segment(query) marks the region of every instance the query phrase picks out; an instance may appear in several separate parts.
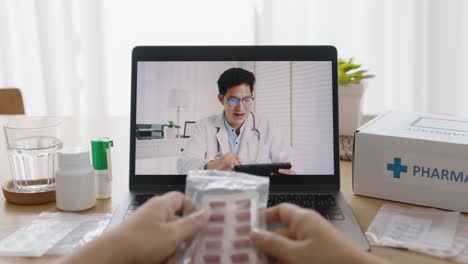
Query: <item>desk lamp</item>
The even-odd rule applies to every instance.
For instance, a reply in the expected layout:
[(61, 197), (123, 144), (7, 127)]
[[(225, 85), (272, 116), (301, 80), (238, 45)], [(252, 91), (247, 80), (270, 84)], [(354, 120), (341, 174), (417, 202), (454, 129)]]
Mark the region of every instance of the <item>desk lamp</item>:
[[(181, 108), (185, 107), (189, 107), (190, 104), (188, 91), (187, 90), (179, 89), (171, 89), (173, 90), (169, 90), (169, 106), (177, 108), (177, 124), (180, 128), (180, 114)], [(177, 138), (180, 138), (180, 132), (178, 127)]]

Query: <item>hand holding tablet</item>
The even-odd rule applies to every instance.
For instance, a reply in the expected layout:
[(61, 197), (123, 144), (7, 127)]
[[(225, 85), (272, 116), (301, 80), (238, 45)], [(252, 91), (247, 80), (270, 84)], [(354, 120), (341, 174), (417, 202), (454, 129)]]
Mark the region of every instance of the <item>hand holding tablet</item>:
[(256, 164), (252, 164), (238, 165), (234, 167), (234, 171), (247, 173), (255, 175), (266, 176), (268, 176), (277, 174), (284, 175), (278, 171), (281, 169), (288, 170), (290, 170), (292, 166), (290, 162), (285, 162), (287, 163), (274, 163)]

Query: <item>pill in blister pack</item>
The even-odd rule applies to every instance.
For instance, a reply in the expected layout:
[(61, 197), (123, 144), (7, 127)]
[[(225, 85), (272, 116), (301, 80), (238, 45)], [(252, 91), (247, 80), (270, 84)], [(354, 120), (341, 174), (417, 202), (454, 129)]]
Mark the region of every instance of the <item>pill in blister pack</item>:
[(220, 262), (221, 260), (221, 256), (218, 254), (207, 254), (203, 256), (203, 259), (205, 263), (222, 263)]
[(209, 221), (212, 222), (224, 222), (225, 216), (224, 214), (220, 213), (212, 213), (209, 217)]
[(246, 221), (250, 220), (250, 218), (251, 216), (249, 211), (242, 211), (244, 212), (240, 212), (236, 213), (236, 219), (239, 221)]
[(237, 263), (241, 262), (244, 263), (249, 261), (249, 254), (245, 252), (241, 252), (239, 253), (235, 253), (230, 256), (232, 262)]
[(241, 200), (237, 200), (235, 203), (238, 208), (246, 208), (246, 209), (250, 208), (251, 202), (251, 200), (249, 199), (239, 199)]
[(235, 248), (242, 248), (249, 247), (251, 246), (250, 241), (249, 239), (235, 239), (234, 241), (233, 239), (232, 246)]
[(221, 226), (209, 226), (204, 230), (204, 234), (209, 235), (214, 235), (214, 236), (218, 235), (222, 235), (224, 232), (223, 227)]
[(235, 227), (235, 229), (236, 233), (240, 235), (242, 234), (246, 234), (250, 233), (251, 229), (251, 226), (249, 225), (239, 225)]
[(222, 247), (222, 241), (220, 240), (206, 240), (205, 244), (205, 248), (208, 249), (221, 249)]
[(226, 206), (226, 202), (222, 201), (212, 201), (209, 203), (209, 207), (212, 208), (222, 208)]

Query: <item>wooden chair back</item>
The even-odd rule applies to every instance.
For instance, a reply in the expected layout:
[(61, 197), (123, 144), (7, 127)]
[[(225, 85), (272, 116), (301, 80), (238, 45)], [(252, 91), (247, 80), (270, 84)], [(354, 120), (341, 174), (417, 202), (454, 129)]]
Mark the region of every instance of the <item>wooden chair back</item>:
[(6, 89), (0, 89), (0, 114), (5, 115), (16, 115), (25, 114), (25, 112), (23, 100), (22, 95), (20, 90), (15, 88), (8, 88)]

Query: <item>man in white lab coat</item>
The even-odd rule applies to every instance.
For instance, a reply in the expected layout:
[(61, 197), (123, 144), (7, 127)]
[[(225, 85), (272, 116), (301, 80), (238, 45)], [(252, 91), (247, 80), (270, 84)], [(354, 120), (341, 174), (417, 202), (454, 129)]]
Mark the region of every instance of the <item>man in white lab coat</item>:
[[(205, 118), (197, 122), (194, 128), (190, 139), (182, 155), (177, 162), (178, 173), (185, 174), (190, 170), (204, 169), (211, 170), (232, 170), (236, 165), (243, 164), (291, 162), (292, 156), (292, 149), (286, 138), (272, 122), (250, 111), (254, 100), (253, 91), (256, 77), (250, 72), (241, 68), (231, 68), (222, 73), (218, 81), (219, 93), (217, 97), (225, 109), (222, 113)], [(288, 174), (294, 174), (293, 170), (280, 169), (277, 173)]]

